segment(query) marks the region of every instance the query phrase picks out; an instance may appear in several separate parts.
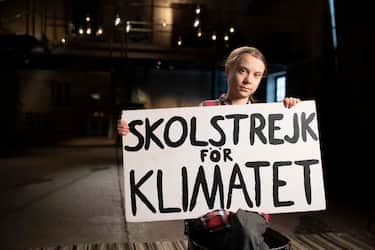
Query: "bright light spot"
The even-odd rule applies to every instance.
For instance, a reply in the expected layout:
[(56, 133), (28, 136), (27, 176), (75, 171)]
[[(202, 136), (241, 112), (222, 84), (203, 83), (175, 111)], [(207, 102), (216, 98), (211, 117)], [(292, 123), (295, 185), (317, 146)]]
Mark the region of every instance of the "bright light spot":
[(121, 19), (119, 15), (117, 13), (114, 23), (114, 25), (117, 26), (121, 23)]
[(103, 29), (101, 28), (100, 27), (97, 31), (97, 35), (102, 35), (103, 33)]
[(182, 45), (182, 41), (180, 37), (178, 41), (177, 40), (177, 45), (180, 46)]
[(131, 25), (129, 21), (127, 21), (126, 24), (126, 33), (129, 33), (131, 29)]
[(101, 95), (98, 93), (94, 93), (90, 94), (90, 97), (95, 100), (100, 100), (101, 99)]
[(196, 18), (193, 25), (194, 27), (198, 27), (200, 23), (200, 20), (197, 18)]
[(201, 10), (199, 5), (197, 5), (195, 12), (197, 15), (200, 14)]

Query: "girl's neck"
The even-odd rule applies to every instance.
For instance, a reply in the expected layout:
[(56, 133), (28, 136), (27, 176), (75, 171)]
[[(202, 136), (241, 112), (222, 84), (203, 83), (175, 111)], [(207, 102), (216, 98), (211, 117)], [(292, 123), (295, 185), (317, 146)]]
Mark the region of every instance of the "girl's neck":
[(251, 102), (250, 98), (232, 98), (229, 96), (227, 97), (228, 101), (232, 104), (230, 105), (242, 105), (246, 104), (251, 103)]

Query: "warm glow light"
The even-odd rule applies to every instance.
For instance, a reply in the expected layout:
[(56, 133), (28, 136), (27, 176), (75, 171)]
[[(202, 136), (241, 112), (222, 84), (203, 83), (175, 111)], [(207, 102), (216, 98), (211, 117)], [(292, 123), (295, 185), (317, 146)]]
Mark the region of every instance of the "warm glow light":
[(89, 35), (90, 35), (92, 31), (90, 27), (88, 27), (86, 31), (86, 34)]
[(200, 30), (197, 32), (197, 36), (200, 37), (202, 36), (202, 32)]
[(91, 19), (90, 16), (86, 16), (85, 20), (88, 22), (90, 22)]
[(229, 36), (227, 35), (225, 35), (224, 38), (225, 41), (228, 41), (229, 40)]
[(182, 45), (182, 40), (180, 36), (177, 42), (177, 45), (180, 46)]
[(103, 34), (103, 30), (100, 26), (99, 29), (98, 29), (96, 34), (98, 35), (102, 35)]
[[(173, 30), (174, 16), (173, 11), (175, 11), (171, 4), (162, 4), (159, 0), (160, 4), (160, 7), (156, 7), (156, 3), (153, 13), (153, 20), (155, 20), (155, 23), (151, 23), (152, 40), (154, 38), (156, 43), (160, 43), (161, 46), (177, 46), (177, 37), (173, 38)], [(193, 30), (193, 23), (194, 17), (190, 18), (190, 22), (186, 20)], [(194, 5), (191, 11), (194, 11), (195, 6)], [(170, 1), (166, 1), (169, 3)], [(132, 29), (133, 32), (133, 26)]]
[(84, 32), (85, 31), (81, 28), (79, 28), (79, 34), (81, 34), (81, 36)]
[(66, 39), (64, 38), (62, 38), (61, 41), (61, 43), (65, 44), (66, 43)]
[(211, 39), (215, 41), (217, 38), (216, 34), (212, 34)]
[(199, 26), (200, 22), (199, 18), (196, 18), (193, 25), (195, 28)]
[(230, 27), (229, 31), (231, 32), (229, 33), (234, 33), (235, 29), (232, 27)]
[(100, 100), (101, 99), (101, 95), (98, 93), (92, 93), (91, 92), (90, 97), (95, 100)]
[(126, 33), (129, 33), (131, 29), (131, 25), (129, 21), (127, 21), (126, 24)]
[(195, 12), (197, 15), (200, 14), (201, 10), (199, 5), (197, 5)]
[(119, 15), (120, 14), (116, 14), (116, 19), (115, 17), (114, 25), (117, 26), (121, 23), (121, 19)]

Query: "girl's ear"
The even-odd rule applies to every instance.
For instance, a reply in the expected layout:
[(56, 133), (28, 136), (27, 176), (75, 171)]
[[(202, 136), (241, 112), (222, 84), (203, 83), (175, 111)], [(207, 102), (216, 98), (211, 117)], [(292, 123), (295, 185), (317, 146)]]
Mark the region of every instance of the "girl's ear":
[(229, 70), (228, 66), (226, 69), (225, 67), (225, 72), (226, 76), (228, 76)]

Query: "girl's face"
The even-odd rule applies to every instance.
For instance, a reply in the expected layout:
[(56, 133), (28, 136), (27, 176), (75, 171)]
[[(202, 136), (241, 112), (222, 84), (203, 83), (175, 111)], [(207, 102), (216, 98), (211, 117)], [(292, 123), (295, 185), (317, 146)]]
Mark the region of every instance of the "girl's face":
[(249, 98), (253, 94), (254, 94), (258, 87), (265, 71), (265, 65), (263, 61), (247, 53), (241, 55), (235, 63), (231, 67), (227, 68), (226, 72), (228, 85), (228, 97), (232, 100)]

